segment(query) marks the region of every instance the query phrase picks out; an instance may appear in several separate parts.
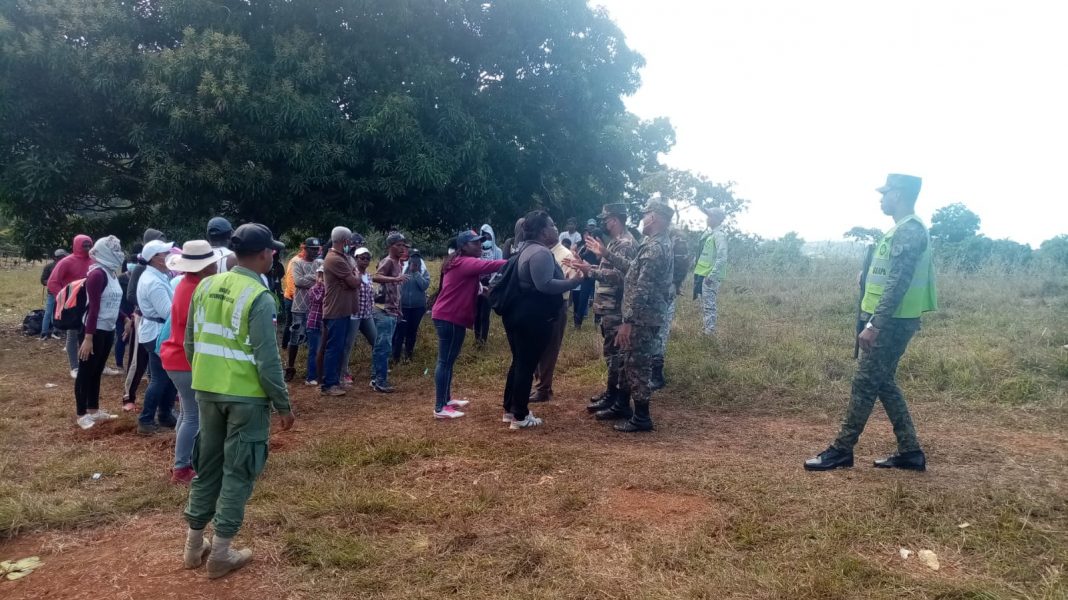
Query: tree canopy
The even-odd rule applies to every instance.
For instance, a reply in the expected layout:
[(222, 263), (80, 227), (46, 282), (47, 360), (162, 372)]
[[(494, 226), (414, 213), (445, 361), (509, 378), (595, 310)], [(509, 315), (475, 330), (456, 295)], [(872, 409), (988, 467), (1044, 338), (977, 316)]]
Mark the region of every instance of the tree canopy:
[(317, 232), (337, 223), (366, 223), (373, 227), (454, 228), (483, 220), (506, 219), (538, 205), (558, 214), (592, 214), (604, 202), (635, 201), (639, 182), (674, 143), (674, 131), (666, 118), (644, 121), (626, 111), (622, 99), (638, 89), (643, 61), (603, 11), (589, 8), (584, 0), (329, 0), (302, 2), (275, 0), (16, 0), (0, 4), (0, 204), (26, 254), (39, 256), (75, 231), (129, 233), (141, 223), (199, 235), (207, 218), (219, 213), (240, 221), (261, 221), (278, 231), (294, 228)]

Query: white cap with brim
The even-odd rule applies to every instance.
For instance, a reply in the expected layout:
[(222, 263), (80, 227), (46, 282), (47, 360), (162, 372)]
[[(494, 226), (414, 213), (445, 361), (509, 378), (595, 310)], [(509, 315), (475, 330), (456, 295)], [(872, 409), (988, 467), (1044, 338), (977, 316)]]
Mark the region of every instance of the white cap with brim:
[(353, 254), (353, 256), (358, 256), (364, 254), (371, 255), (371, 251), (367, 248), (365, 247), (361, 247), (356, 250)]
[(166, 242), (159, 240), (153, 240), (145, 244), (140, 255), (145, 262), (151, 261), (158, 254), (168, 253), (175, 245), (171, 242)]

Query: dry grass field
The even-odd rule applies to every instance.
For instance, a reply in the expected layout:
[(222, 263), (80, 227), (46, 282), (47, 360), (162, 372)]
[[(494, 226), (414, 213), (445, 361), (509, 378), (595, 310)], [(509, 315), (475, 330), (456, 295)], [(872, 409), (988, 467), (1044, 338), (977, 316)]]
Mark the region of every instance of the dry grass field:
[[(860, 442), (856, 468), (821, 474), (803, 472), (800, 462), (828, 445), (847, 399), (852, 369), (853, 274), (847, 266), (817, 264), (801, 278), (735, 269), (721, 294), (721, 332), (715, 341), (698, 336), (698, 311), (687, 295), (681, 299), (666, 368), (670, 384), (654, 398), (655, 433), (626, 437), (589, 418), (582, 407), (603, 379), (598, 337), (591, 326), (568, 331), (558, 370), (555, 401), (533, 407), (546, 426), (514, 433), (500, 422), (499, 401), (508, 360), (502, 330), (494, 329), (487, 349), (466, 348), (456, 375), (457, 395), (473, 400), (467, 418), (442, 423), (431, 419), (435, 346), (428, 320), (414, 362), (393, 368), (397, 395), (375, 395), (361, 386), (344, 399), (326, 399), (299, 384), (291, 387), (299, 418), (293, 431), (273, 435), (268, 469), (256, 489), (239, 542), (253, 546), (257, 558), (250, 567), (216, 583), (180, 568), (185, 489), (167, 483), (174, 436), (138, 437), (132, 417), (84, 431), (74, 427), (72, 386), (60, 342), (41, 342), (18, 335), (20, 319), (41, 298), (35, 270), (0, 271), (0, 560), (39, 554), (46, 565), (20, 581), (0, 581), (0, 598), (264, 599), (581, 598), (628, 599), (821, 598), (1068, 599), (1068, 288), (1063, 277), (1021, 274), (946, 275), (941, 280), (943, 310), (930, 317), (902, 363), (900, 376), (930, 462), (926, 474), (871, 469), (869, 461), (893, 450), (893, 433), (879, 408)], [(899, 554), (900, 548), (934, 550), (942, 566), (937, 572)], [(119, 410), (119, 380), (105, 380), (104, 409)], [(362, 345), (353, 354), (355, 374), (368, 371), (369, 351)]]

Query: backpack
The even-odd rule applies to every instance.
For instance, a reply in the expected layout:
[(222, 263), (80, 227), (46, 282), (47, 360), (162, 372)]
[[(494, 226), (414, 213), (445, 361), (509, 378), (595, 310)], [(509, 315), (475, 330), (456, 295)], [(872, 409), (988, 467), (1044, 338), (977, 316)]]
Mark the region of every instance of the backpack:
[(510, 257), (503, 269), (493, 276), (489, 283), (488, 301), (491, 308), (499, 315), (504, 315), (509, 312), (521, 294), (518, 271), (519, 259), (526, 248)]
[(85, 313), (87, 309), (87, 293), (85, 287), (86, 279), (82, 278), (74, 281), (65, 286), (57, 295), (53, 323), (54, 328), (61, 330), (70, 330), (77, 329), (82, 326)]
[(40, 309), (32, 311), (25, 316), (22, 326), (22, 334), (28, 336), (38, 336), (41, 334), (44, 314), (44, 310)]

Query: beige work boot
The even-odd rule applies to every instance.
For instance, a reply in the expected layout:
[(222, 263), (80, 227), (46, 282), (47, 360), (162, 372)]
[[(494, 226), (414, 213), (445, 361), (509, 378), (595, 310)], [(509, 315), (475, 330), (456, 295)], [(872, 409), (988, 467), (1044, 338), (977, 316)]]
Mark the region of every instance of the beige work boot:
[(184, 567), (187, 569), (195, 569), (201, 566), (211, 551), (211, 543), (204, 539), (204, 530), (195, 530), (190, 528), (187, 532), (187, 538), (184, 553)]
[(253, 553), (251, 549), (234, 550), (230, 548), (232, 538), (223, 538), (217, 535), (213, 539), (210, 555), (207, 560), (207, 575), (209, 579), (216, 579), (224, 576), (243, 567), (251, 561)]

